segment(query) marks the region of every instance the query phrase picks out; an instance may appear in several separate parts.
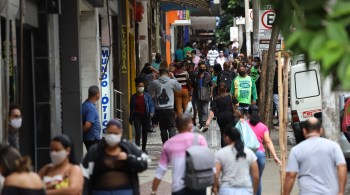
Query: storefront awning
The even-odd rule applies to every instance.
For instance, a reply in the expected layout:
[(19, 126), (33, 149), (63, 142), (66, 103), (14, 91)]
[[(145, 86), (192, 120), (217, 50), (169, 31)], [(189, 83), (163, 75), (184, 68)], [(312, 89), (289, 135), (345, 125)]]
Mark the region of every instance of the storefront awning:
[(200, 11), (206, 11), (206, 12), (210, 10), (210, 1), (206, 0), (160, 0), (160, 6), (161, 10), (166, 11), (177, 10), (181, 10)]

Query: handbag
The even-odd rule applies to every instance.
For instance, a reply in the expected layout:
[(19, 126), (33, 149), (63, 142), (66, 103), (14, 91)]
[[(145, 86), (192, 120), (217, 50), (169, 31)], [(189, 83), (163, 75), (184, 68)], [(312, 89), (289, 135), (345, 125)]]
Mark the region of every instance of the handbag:
[(198, 88), (197, 92), (198, 96), (197, 95), (198, 99), (198, 100), (203, 101), (210, 101), (210, 92), (209, 88), (210, 89), (209, 87), (203, 87), (205, 86)]
[(246, 121), (242, 120), (240, 120), (236, 125), (235, 127), (239, 130), (241, 134), (241, 138), (245, 146), (249, 148), (254, 151), (255, 151), (260, 147), (260, 143), (257, 138), (255, 134), (252, 129)]

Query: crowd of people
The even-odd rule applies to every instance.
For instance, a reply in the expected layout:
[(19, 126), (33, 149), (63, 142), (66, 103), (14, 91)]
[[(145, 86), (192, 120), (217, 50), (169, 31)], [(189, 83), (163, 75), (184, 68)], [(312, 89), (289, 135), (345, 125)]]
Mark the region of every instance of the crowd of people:
[[(101, 98), (98, 86), (91, 86), (88, 91), (88, 98), (82, 105), (83, 143), (88, 151), (81, 164), (75, 160), (73, 144), (69, 137), (63, 134), (53, 137), (50, 146), (50, 154), (51, 162), (43, 167), (36, 173), (32, 170), (30, 158), (21, 156), (17, 149), (18, 145), (16, 134), (21, 125), (21, 108), (12, 105), (9, 112), (10, 124), (9, 146), (0, 146), (0, 173), (4, 178), (0, 186), (3, 195), (69, 194), (74, 195), (140, 195), (139, 173), (146, 170), (150, 161), (147, 152), (147, 134), (154, 131), (153, 127), (160, 126), (160, 140), (163, 144), (159, 161), (151, 189), (151, 195), (156, 195), (159, 186), (169, 166), (172, 166), (172, 195), (205, 195), (207, 187), (212, 187), (212, 193), (216, 195), (262, 195), (261, 179), (266, 163), (265, 144), (276, 164), (281, 165), (270, 136), (268, 127), (260, 121), (259, 108), (257, 104), (260, 68), (260, 58), (239, 54), (236, 46), (216, 48), (214, 44), (209, 51), (205, 52), (188, 43), (185, 48), (179, 46), (175, 53), (175, 61), (169, 65), (161, 59), (161, 54), (156, 54), (153, 62), (145, 64), (140, 75), (135, 81), (137, 92), (131, 96), (129, 123), (134, 126), (135, 137), (133, 142), (123, 138), (123, 126), (120, 120), (114, 119), (109, 121), (104, 132), (102, 132), (95, 103)], [(304, 194), (343, 194), (346, 181), (346, 163), (339, 146), (330, 141), (320, 137), (322, 133), (321, 122), (314, 117), (306, 121), (303, 129), (306, 140), (292, 149), (287, 168), (287, 175), (284, 188), (285, 195), (289, 195), (298, 174), (300, 191)], [(202, 135), (208, 131), (213, 120), (217, 121), (221, 134), (221, 148), (211, 157), (214, 162), (205, 173), (196, 173), (198, 167), (207, 167), (210, 160), (196, 163), (189, 158), (188, 150), (195, 146), (208, 148), (207, 139)], [(241, 123), (245, 123), (257, 141), (257, 146), (253, 149), (247, 145), (240, 128)], [(209, 185), (198, 189), (188, 182), (201, 182)], [(322, 160), (322, 165), (316, 164)], [(203, 180), (204, 177), (212, 179)]]

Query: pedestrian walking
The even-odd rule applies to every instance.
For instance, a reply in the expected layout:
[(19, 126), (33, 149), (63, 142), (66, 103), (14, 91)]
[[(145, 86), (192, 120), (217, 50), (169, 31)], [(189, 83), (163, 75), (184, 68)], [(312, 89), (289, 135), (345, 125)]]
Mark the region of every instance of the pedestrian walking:
[(221, 66), (223, 70), (224, 68), (223, 66), (225, 62), (228, 62), (228, 59), (225, 57), (224, 52), (223, 50), (220, 50), (219, 54), (220, 55), (216, 58), (215, 63), (222, 65)]
[(45, 188), (39, 176), (31, 170), (31, 161), (29, 157), (22, 157), (16, 148), (9, 146), (0, 146), (0, 174), (4, 176), (5, 180), (1, 195), (45, 195)]
[(157, 74), (158, 72), (158, 70), (154, 69), (151, 65), (150, 63), (145, 63), (145, 64), (142, 70), (141, 69), (140, 79), (141, 77), (144, 81), (145, 89), (145, 93), (146, 91), (147, 93), (148, 85), (153, 79), (154, 78), (154, 74)]
[(239, 102), (239, 110), (243, 113), (241, 114), (246, 115), (248, 111), (250, 104), (255, 104), (257, 99), (257, 95), (255, 82), (253, 81), (251, 77), (247, 75), (246, 70), (244, 66), (240, 66), (239, 69), (239, 75), (232, 81), (231, 90), (230, 90), (233, 97), (237, 98)]
[(189, 93), (192, 105), (193, 111), (193, 115), (192, 120), (195, 127), (196, 125), (196, 121), (197, 113), (196, 100), (196, 96), (193, 95), (193, 90), (195, 82), (195, 80), (197, 73), (194, 69), (194, 64), (192, 63), (186, 63), (188, 64), (188, 68), (187, 71), (189, 75)]
[(123, 131), (122, 123), (117, 119), (113, 119), (108, 122), (106, 132), (101, 143), (97, 144), (90, 148), (83, 161), (83, 166), (89, 176), (88, 181), (88, 190), (90, 194), (97, 195), (140, 195), (139, 186), (138, 173), (139, 173), (147, 169), (149, 159), (147, 155), (137, 148), (137, 146), (122, 137)]
[(176, 79), (180, 84), (182, 88), (183, 89), (179, 92), (175, 92), (175, 101), (177, 117), (178, 116), (182, 114), (183, 114), (190, 100), (189, 89), (189, 76), (188, 72), (184, 69), (184, 67), (183, 63), (179, 62), (176, 66), (176, 70), (174, 71), (174, 75)]
[(191, 42), (187, 42), (186, 45), (187, 46), (183, 49), (184, 53), (184, 57), (185, 59), (191, 57), (191, 53), (193, 49), (191, 46), (192, 46)]
[(191, 59), (192, 63), (196, 64), (195, 65), (194, 69), (197, 69), (198, 67), (198, 65), (200, 61), (201, 60), (199, 56), (196, 55), (196, 51), (198, 50), (192, 50), (191, 53)]
[(81, 195), (83, 190), (83, 183), (84, 181), (82, 171), (80, 167), (74, 159), (74, 150), (71, 140), (66, 135), (62, 134), (54, 137), (51, 141), (50, 148), (51, 150), (50, 155), (51, 159), (51, 163), (44, 166), (38, 173), (44, 183), (46, 187), (46, 192), (48, 195), (52, 194), (59, 195)]
[(207, 56), (206, 56), (209, 61), (209, 66), (214, 66), (216, 58), (219, 56), (219, 52), (216, 50), (215, 45), (212, 45), (211, 49), (208, 51)]
[(233, 100), (231, 95), (225, 91), (227, 88), (225, 83), (223, 82), (219, 84), (219, 93), (214, 99), (211, 104), (211, 106), (209, 116), (206, 122), (206, 126), (209, 126), (213, 117), (216, 116), (217, 118), (217, 122), (219, 126), (221, 134), (221, 147), (223, 147), (226, 145), (224, 139), (225, 132), (223, 131), (225, 130), (227, 126), (234, 126), (237, 121), (234, 116), (234, 112), (233, 105), (237, 104), (237, 100), (235, 99)]
[(175, 52), (175, 59), (179, 61), (183, 61), (184, 59), (185, 54), (183, 48), (182, 44), (178, 44), (177, 50)]
[(207, 72), (206, 71), (206, 65), (202, 62), (200, 62), (199, 66), (199, 70), (195, 77), (195, 79), (193, 85), (193, 93), (192, 91), (193, 96), (195, 96), (198, 113), (200, 127), (200, 131), (202, 132), (206, 132), (208, 130), (208, 126), (206, 126), (206, 122), (208, 118), (209, 112), (209, 102), (212, 98), (213, 90), (211, 78), (211, 75)]
[(231, 86), (233, 79), (237, 77), (236, 73), (230, 70), (230, 62), (225, 62), (223, 66), (224, 67), (223, 69), (218, 76), (218, 83), (224, 82), (226, 86), (227, 90), (227, 92), (230, 92)]
[(160, 53), (156, 53), (155, 58), (152, 62), (151, 65), (154, 69), (158, 71), (160, 68), (160, 63), (162, 62), (162, 58)]
[(259, 175), (259, 187), (257, 193), (257, 195), (261, 195), (262, 193), (262, 189), (261, 180), (263, 172), (265, 167), (266, 161), (266, 156), (264, 146), (263, 144), (265, 144), (272, 155), (276, 164), (281, 165), (281, 161), (280, 160), (277, 156), (273, 143), (270, 137), (268, 127), (260, 121), (259, 112), (259, 107), (255, 105), (251, 105), (249, 108), (249, 113), (248, 117), (249, 119), (248, 123), (254, 132), (260, 144), (260, 146), (256, 152), (255, 152), (258, 159)]
[(214, 71), (212, 75), (212, 79), (213, 91), (213, 97), (216, 97), (218, 94), (218, 86), (220, 83), (219, 81), (218, 83), (218, 78), (221, 72), (222, 72), (222, 68), (221, 68), (220, 64), (215, 64), (213, 67), (213, 71)]
[(159, 71), (160, 77), (156, 80), (152, 81), (149, 85), (149, 89), (148, 90), (151, 96), (154, 94), (156, 99), (155, 102), (156, 111), (155, 115), (159, 121), (159, 125), (161, 133), (161, 137), (163, 144), (170, 138), (175, 135), (176, 131), (175, 126), (175, 121), (174, 98), (174, 92), (181, 92), (182, 88), (175, 78), (172, 73), (170, 75), (168, 69), (160, 69)]
[(216, 153), (216, 172), (215, 183), (212, 190), (215, 195), (254, 195), (257, 191), (259, 180), (259, 173), (257, 161), (257, 158), (253, 151), (246, 147), (244, 145), (241, 139), (241, 135), (237, 129), (232, 126), (228, 126), (225, 130), (225, 140), (228, 145), (221, 149)]
[(98, 87), (96, 86), (90, 86), (88, 90), (88, 98), (82, 105), (82, 112), (83, 134), (83, 141), (85, 146), (87, 150), (93, 145), (97, 143), (99, 143), (100, 139), (101, 129), (100, 121), (98, 111), (95, 104), (100, 98), (100, 92)]
[(22, 125), (22, 113), (21, 108), (17, 105), (13, 105), (15, 104), (11, 105), (9, 109), (9, 113), (8, 118), (9, 116), (8, 130), (9, 128), (8, 135), (8, 139), (9, 145), (17, 149), (19, 148), (19, 137), (18, 132)]
[[(176, 122), (176, 126), (179, 133), (175, 136), (169, 139), (163, 146), (163, 147), (159, 162), (153, 182), (151, 195), (155, 195), (159, 185), (167, 170), (169, 166), (172, 166), (172, 195), (206, 195), (206, 189), (200, 190), (191, 190), (187, 188), (184, 180), (185, 176), (186, 163), (186, 150), (192, 146), (195, 135), (192, 133), (193, 129), (193, 125), (191, 117), (185, 114), (178, 117)], [(202, 135), (198, 135), (198, 145), (207, 146), (206, 139)]]
[(145, 87), (144, 82), (141, 78), (137, 78), (139, 79), (135, 79), (136, 86), (137, 88), (137, 92), (131, 96), (130, 101), (130, 111), (129, 124), (134, 125), (135, 131), (135, 142), (137, 146), (140, 146), (141, 133), (142, 135), (142, 151), (146, 152), (147, 138), (147, 134), (151, 129), (151, 119), (155, 112), (154, 104), (153, 103), (152, 98), (148, 93), (144, 92)]
[(299, 191), (300, 195), (318, 194), (337, 195), (345, 195), (345, 187), (347, 179), (347, 168), (345, 158), (339, 145), (335, 142), (321, 137), (323, 130), (321, 127), (321, 122), (313, 117), (305, 121), (303, 131), (306, 140), (293, 147), (289, 155), (288, 163), (286, 169), (286, 174), (284, 186), (284, 195), (290, 195), (292, 188), (297, 177), (298, 177)]

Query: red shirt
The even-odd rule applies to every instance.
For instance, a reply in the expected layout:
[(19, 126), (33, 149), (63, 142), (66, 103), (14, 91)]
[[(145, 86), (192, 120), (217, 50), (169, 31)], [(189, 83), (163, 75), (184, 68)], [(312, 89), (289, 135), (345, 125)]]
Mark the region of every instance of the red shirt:
[(141, 96), (137, 95), (136, 94), (135, 103), (135, 112), (140, 113), (146, 113), (145, 101), (144, 100), (144, 95), (142, 94)]

